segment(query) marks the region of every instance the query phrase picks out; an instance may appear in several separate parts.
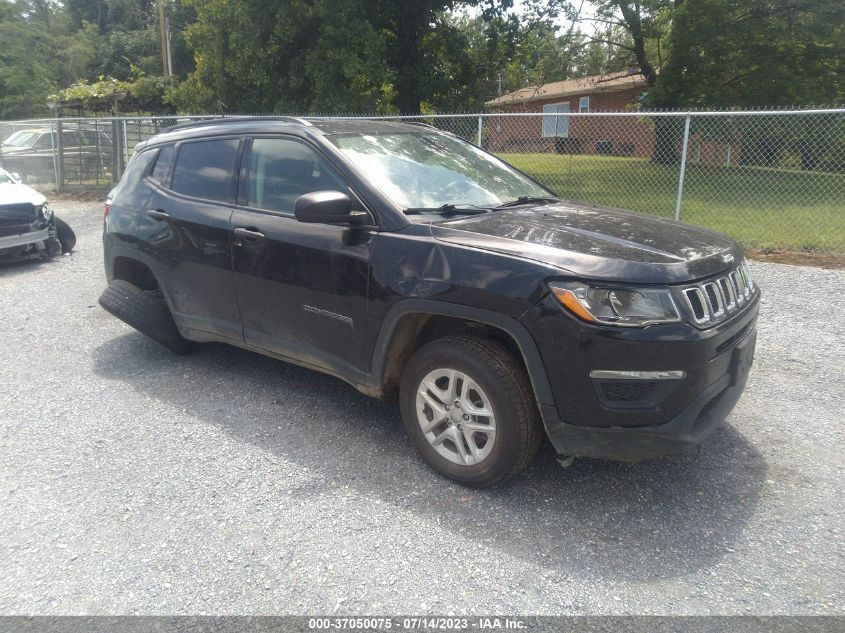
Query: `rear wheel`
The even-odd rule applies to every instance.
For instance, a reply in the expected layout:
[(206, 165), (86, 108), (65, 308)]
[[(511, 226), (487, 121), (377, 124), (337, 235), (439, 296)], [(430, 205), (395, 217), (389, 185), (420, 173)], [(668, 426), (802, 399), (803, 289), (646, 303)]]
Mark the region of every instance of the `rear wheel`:
[(122, 320), (140, 332), (158, 342), (177, 354), (187, 354), (193, 347), (193, 343), (180, 335), (164, 298), (155, 290), (143, 290), (124, 280), (113, 280), (99, 298), (100, 305), (111, 314)]
[(475, 487), (488, 487), (505, 481), (524, 469), (534, 457), (542, 437), (536, 406), (528, 377), (520, 362), (500, 343), (482, 338), (459, 336), (440, 339), (426, 345), (411, 358), (404, 372), (400, 392), (403, 421), (407, 432), (422, 455), (435, 470), (464, 485)]

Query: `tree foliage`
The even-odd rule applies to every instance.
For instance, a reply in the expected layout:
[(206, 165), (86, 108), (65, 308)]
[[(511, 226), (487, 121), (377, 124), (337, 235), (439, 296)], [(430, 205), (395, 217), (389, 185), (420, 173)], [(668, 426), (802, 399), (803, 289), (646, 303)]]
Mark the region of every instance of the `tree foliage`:
[[(843, 103), (845, 68), (845, 7), (841, 0), (520, 0), (270, 0), (164, 0), (169, 25), (175, 79), (163, 80), (156, 0), (0, 0), (0, 117), (45, 115), (50, 94), (95, 103), (102, 100), (98, 93), (115, 85), (132, 98), (123, 103), (165, 111), (175, 106), (184, 111), (341, 113), (346, 112), (406, 113), (479, 110), (495, 95), (530, 85), (619, 70), (637, 62), (650, 83), (645, 106), (669, 108), (746, 107)], [(657, 135), (666, 141), (666, 155), (674, 161), (672, 130)]]
[(839, 0), (698, 0), (679, 4), (674, 13), (667, 63), (663, 66), (651, 102), (662, 107), (687, 108), (766, 107), (845, 103), (845, 4)]
[(195, 53), (196, 70), (176, 93), (176, 102), (182, 109), (249, 112), (300, 111), (332, 112), (353, 111), (375, 111), (384, 98), (385, 52), (383, 40), (366, 19), (358, 3), (350, 0), (283, 0), (270, 4), (257, 0), (191, 0), (198, 20), (187, 29), (187, 41)]

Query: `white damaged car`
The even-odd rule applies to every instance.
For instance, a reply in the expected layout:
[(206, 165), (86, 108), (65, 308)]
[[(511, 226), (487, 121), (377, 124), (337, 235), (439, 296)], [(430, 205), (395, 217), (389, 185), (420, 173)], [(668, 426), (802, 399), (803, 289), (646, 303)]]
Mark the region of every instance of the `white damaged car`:
[(76, 236), (68, 224), (56, 217), (48, 207), (46, 197), (34, 189), (24, 184), (19, 177), (0, 168), (0, 261), (38, 257), (48, 259), (58, 254), (71, 252), (75, 246)]

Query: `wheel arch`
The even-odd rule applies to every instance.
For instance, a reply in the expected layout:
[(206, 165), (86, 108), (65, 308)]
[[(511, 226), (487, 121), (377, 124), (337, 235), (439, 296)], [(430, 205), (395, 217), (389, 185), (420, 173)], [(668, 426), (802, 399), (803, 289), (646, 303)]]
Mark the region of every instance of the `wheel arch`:
[(114, 258), (111, 265), (112, 273), (112, 279), (117, 279), (126, 281), (143, 290), (153, 290), (160, 289), (158, 281), (150, 267), (146, 264), (135, 258), (121, 255)]
[(553, 403), (552, 390), (536, 344), (527, 329), (517, 320), (506, 315), (472, 307), (418, 299), (406, 299), (391, 307), (384, 321), (374, 345), (372, 376), (373, 381), (388, 398), (396, 392), (405, 365), (412, 354), (428, 342), (446, 336), (456, 334), (475, 333), (498, 340), (506, 345), (525, 366), (538, 404)]
[(107, 282), (116, 279), (122, 279), (145, 290), (157, 290), (161, 292), (172, 313), (174, 308), (171, 298), (156, 261), (141, 251), (121, 245), (115, 244), (107, 248), (105, 254), (105, 263)]

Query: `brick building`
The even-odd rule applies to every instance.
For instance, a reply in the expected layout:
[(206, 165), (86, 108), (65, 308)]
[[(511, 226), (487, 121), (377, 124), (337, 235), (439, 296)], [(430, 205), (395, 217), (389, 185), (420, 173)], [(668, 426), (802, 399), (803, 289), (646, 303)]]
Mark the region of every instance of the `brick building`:
[(491, 151), (537, 151), (594, 154), (608, 154), (647, 157), (651, 155), (654, 144), (654, 132), (648, 123), (632, 117), (570, 117), (563, 114), (570, 112), (626, 111), (637, 102), (647, 87), (645, 78), (636, 67), (625, 71), (526, 87), (501, 96), (485, 103), (491, 110), (502, 112), (532, 112), (559, 113), (563, 115), (554, 117), (492, 117), (487, 145)]

